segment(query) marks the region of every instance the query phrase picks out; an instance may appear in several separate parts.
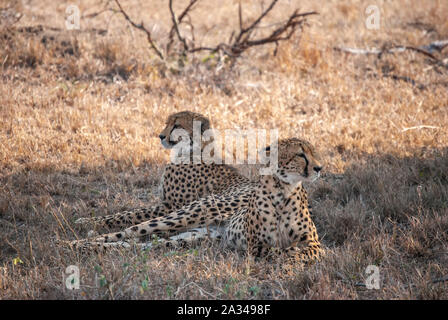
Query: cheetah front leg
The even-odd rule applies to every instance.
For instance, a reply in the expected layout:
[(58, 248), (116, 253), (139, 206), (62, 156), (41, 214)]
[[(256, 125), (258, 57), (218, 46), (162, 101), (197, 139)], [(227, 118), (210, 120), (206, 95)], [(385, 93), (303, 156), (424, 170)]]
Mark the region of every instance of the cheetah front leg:
[(313, 242), (315, 243), (310, 243), (306, 248), (292, 247), (285, 249), (286, 253), (289, 257), (293, 258), (294, 261), (301, 263), (309, 263), (317, 261), (320, 261), (324, 253), (324, 252), (319, 242)]
[(261, 258), (270, 258), (284, 256), (289, 259), (295, 262), (304, 264), (309, 263), (320, 260), (324, 252), (322, 249), (319, 241), (311, 241), (304, 247), (291, 246), (286, 248), (274, 247), (270, 247), (260, 243), (249, 247), (249, 254), (256, 257)]
[[(258, 195), (258, 199), (263, 199), (264, 201), (255, 201), (256, 206), (254, 210), (256, 214), (246, 216), (248, 228), (248, 248), (249, 254), (258, 257), (266, 257), (282, 255), (292, 258), (297, 262), (304, 263), (319, 259), (322, 252), (316, 228), (312, 220), (308, 205), (307, 193), (303, 187), (301, 182), (295, 185), (281, 183), (279, 184), (269, 184), (276, 179), (270, 180), (268, 177), (265, 181), (265, 186), (270, 187), (273, 194), (283, 194), (284, 198), (278, 202), (269, 201), (267, 197), (263, 198), (263, 194)], [(280, 185), (282, 191), (278, 193)]]
[(314, 237), (313, 233), (309, 233), (302, 235), (300, 242), (293, 246), (285, 248), (275, 248), (274, 252), (277, 254), (281, 254), (285, 255), (289, 258), (295, 262), (304, 264), (314, 262), (320, 260), (324, 253), (324, 252), (318, 239)]
[[(292, 226), (289, 226), (286, 233), (284, 231), (279, 234), (277, 240), (278, 242), (281, 238), (283, 243), (289, 243), (287, 247), (282, 247), (263, 236), (263, 233), (252, 231), (251, 237), (248, 240), (248, 249), (250, 254), (256, 257), (268, 257), (285, 255), (290, 258), (299, 263), (307, 263), (320, 260), (323, 252), (314, 223), (308, 216), (306, 222), (292, 221)], [(277, 226), (273, 228), (279, 229)], [(291, 223), (290, 219), (288, 222)]]

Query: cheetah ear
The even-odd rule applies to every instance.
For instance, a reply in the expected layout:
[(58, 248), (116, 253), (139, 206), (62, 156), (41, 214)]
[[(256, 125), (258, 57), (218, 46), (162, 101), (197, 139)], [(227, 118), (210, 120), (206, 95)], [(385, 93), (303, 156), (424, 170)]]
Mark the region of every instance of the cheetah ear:
[(210, 129), (210, 123), (209, 119), (208, 119), (204, 117), (203, 117), (200, 119), (202, 123), (201, 124), (201, 133), (203, 134), (206, 130)]
[(267, 160), (268, 162), (270, 157), (271, 146), (268, 146), (268, 147), (261, 149), (258, 153), (258, 157), (259, 155), (260, 162), (264, 164)]
[(258, 151), (258, 156), (261, 163), (264, 164), (270, 165), (271, 156), (271, 152), (272, 150), (274, 157), (277, 153), (278, 156), (278, 150), (277, 150), (274, 145), (274, 149), (273, 151), (271, 146), (272, 145), (270, 145)]

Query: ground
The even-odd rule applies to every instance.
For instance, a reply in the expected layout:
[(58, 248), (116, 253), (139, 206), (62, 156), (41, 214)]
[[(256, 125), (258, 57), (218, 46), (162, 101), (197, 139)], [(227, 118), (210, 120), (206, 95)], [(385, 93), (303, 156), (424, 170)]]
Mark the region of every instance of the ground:
[[(212, 57), (200, 53), (195, 61), (171, 61), (164, 68), (149, 47), (144, 34), (133, 28), (118, 14), (106, 11), (97, 15), (107, 5), (116, 9), (111, 1), (76, 1), (82, 15), (80, 32), (65, 30), (66, 7), (73, 2), (46, 1), (25, 1), (1, 12), (14, 22), (16, 12), (24, 14), (14, 28), (32, 26), (36, 28), (7, 31), (1, 25), (0, 151), (0, 299), (62, 298), (91, 299), (180, 299), (184, 298), (303, 299), (447, 299), (448, 249), (448, 95), (447, 68), (448, 48), (433, 54), (439, 61), (414, 50), (385, 55), (355, 55), (338, 51), (334, 47), (367, 48), (388, 48), (395, 45), (420, 46), (448, 38), (448, 3), (444, 1), (326, 1), (323, 5), (311, 1), (280, 1), (278, 7), (263, 25), (283, 19), (297, 6), (302, 12), (316, 10), (319, 14), (308, 19), (308, 26), (289, 41), (280, 43), (274, 57), (275, 45), (269, 45), (246, 51), (231, 71), (217, 70)], [(281, 137), (299, 136), (310, 141), (319, 149), (327, 173), (336, 174), (337, 179), (319, 181), (310, 191), (314, 220), (327, 255), (321, 262), (303, 269), (266, 262), (252, 262), (237, 254), (206, 243), (199, 247), (181, 250), (124, 251), (86, 256), (64, 250), (55, 244), (56, 239), (72, 239), (86, 237), (88, 229), (73, 224), (82, 211), (102, 215), (155, 203), (163, 166), (169, 159), (169, 153), (161, 147), (158, 136), (168, 115), (181, 110), (201, 112), (211, 118), (215, 128), (278, 128)], [(232, 30), (238, 30), (238, 1), (202, 1), (191, 15), (197, 40), (206, 45), (228, 40)], [(166, 43), (170, 20), (166, 2), (121, 1), (132, 18), (150, 28), (156, 41)], [(65, 290), (63, 274), (68, 265), (79, 266), (82, 288), (74, 291)], [(366, 29), (366, 8), (373, 4), (381, 10), (379, 30)], [(243, 21), (249, 21), (261, 11), (261, 1), (242, 1)], [(380, 289), (366, 289), (368, 265), (377, 265), (380, 275)], [(186, 5), (185, 1), (174, 1), (177, 13)], [(240, 170), (250, 177), (255, 171), (243, 166)]]

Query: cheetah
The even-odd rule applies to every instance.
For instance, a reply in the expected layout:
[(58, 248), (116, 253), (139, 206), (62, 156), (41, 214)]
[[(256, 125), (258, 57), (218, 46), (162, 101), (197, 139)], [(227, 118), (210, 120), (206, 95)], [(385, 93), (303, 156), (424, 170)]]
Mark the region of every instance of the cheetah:
[[(212, 194), (194, 201), (166, 215), (148, 220), (119, 232), (106, 234), (92, 239), (84, 239), (70, 242), (72, 246), (79, 248), (92, 247), (96, 249), (118, 245), (129, 246), (126, 240), (169, 231), (180, 233), (196, 228), (215, 227), (218, 238), (231, 248), (244, 251), (255, 257), (264, 257), (285, 254), (297, 261), (305, 263), (319, 259), (323, 251), (321, 247), (315, 225), (312, 220), (305, 188), (303, 182), (313, 180), (318, 177), (322, 168), (318, 160), (318, 156), (309, 142), (296, 138), (280, 140), (274, 147), (278, 152), (278, 169), (274, 174), (261, 176), (258, 182), (245, 181), (216, 194)], [(161, 241), (167, 245), (175, 245), (200, 239), (207, 235), (203, 233), (198, 236), (183, 238), (179, 237)], [(271, 151), (271, 146), (264, 149), (268, 155)]]
[[(119, 229), (138, 224), (145, 221), (169, 214), (194, 201), (212, 194), (219, 194), (228, 189), (242, 188), (251, 186), (249, 179), (238, 173), (235, 168), (224, 164), (206, 163), (200, 159), (196, 163), (191, 159), (190, 163), (185, 164), (170, 163), (166, 165), (159, 188), (161, 192), (161, 198), (159, 203), (149, 208), (136, 209), (99, 217), (80, 218), (74, 223), (81, 224), (91, 224), (100, 229)], [(163, 148), (172, 149), (180, 141), (173, 139), (173, 130), (182, 129), (189, 134), (191, 144), (193, 140), (193, 127), (194, 121), (200, 124), (201, 135), (211, 128), (210, 120), (201, 114), (189, 111), (183, 111), (169, 115), (166, 125), (159, 135)], [(213, 142), (213, 136), (208, 139), (201, 139), (203, 149)]]

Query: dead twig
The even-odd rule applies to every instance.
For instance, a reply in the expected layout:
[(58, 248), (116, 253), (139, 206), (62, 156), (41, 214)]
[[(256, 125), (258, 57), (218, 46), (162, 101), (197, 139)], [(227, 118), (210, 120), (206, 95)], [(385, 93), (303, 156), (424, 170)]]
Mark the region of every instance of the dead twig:
[(108, 8), (100, 11), (88, 14), (82, 15), (81, 18), (84, 19), (89, 19), (94, 18), (106, 12), (120, 12), (115, 10)]
[[(188, 46), (186, 40), (182, 37), (180, 33), (179, 26), (187, 15), (189, 11), (193, 9), (193, 6), (199, 1), (197, 0), (190, 0), (189, 4), (186, 7), (181, 14), (177, 17), (176, 17), (172, 4), (172, 0), (169, 0), (169, 7), (171, 15), (171, 17), (173, 25), (169, 33), (169, 40), (165, 51), (170, 52), (173, 41), (174, 33), (176, 33), (178, 38), (182, 43), (185, 51), (188, 51)], [(192, 26), (191, 22), (190, 25)]]
[(130, 24), (134, 27), (142, 31), (147, 35), (147, 39), (151, 47), (162, 60), (164, 60), (164, 57), (162, 53), (158, 48), (155, 42), (153, 41), (151, 33), (148, 29), (146, 29), (142, 21), (140, 24), (135, 23), (123, 9), (121, 5), (118, 0), (115, 0), (115, 2), (119, 8), (119, 11)]
[(282, 23), (267, 36), (259, 39), (251, 39), (252, 34), (259, 24), (268, 14), (274, 7), (279, 0), (273, 0), (270, 4), (254, 22), (249, 27), (245, 28), (243, 27), (243, 23), (241, 11), (241, 4), (239, 7), (239, 13), (240, 31), (233, 42), (233, 43), (226, 46), (231, 55), (235, 57), (240, 55), (247, 49), (251, 47), (272, 43), (278, 44), (278, 42), (290, 39), (297, 29), (297, 27), (303, 24), (307, 16), (319, 14), (315, 11), (303, 13), (298, 13), (297, 8), (286, 22)]
[(372, 54), (377, 55), (380, 57), (386, 53), (401, 53), (410, 50), (424, 55), (439, 63), (441, 62), (438, 58), (433, 55), (432, 52), (436, 51), (440, 52), (446, 47), (448, 46), (448, 40), (442, 40), (433, 42), (428, 45), (424, 45), (416, 47), (414, 46), (394, 46), (390, 48), (378, 49), (375, 48), (371, 49), (364, 49), (344, 47), (334, 47), (334, 50), (348, 53), (353, 54), (360, 54), (367, 55)]
[[(418, 47), (409, 46), (405, 46), (403, 47), (399, 47), (395, 48), (398, 50), (395, 52), (402, 52), (406, 50), (410, 50), (415, 51), (419, 53), (423, 54), (438, 62), (439, 62), (439, 59), (437, 58), (429, 52), (422, 48)], [(398, 51), (399, 50), (401, 51)]]
[(436, 126), (426, 125), (422, 125), (418, 126), (415, 126), (407, 128), (403, 128), (401, 132), (405, 132), (409, 130), (421, 129), (423, 128), (434, 129), (438, 129), (440, 128)]
[[(254, 29), (269, 12), (271, 11), (278, 1), (279, 0), (273, 0), (267, 8), (250, 26), (246, 28), (242, 28), (242, 24), (240, 20), (240, 32), (235, 41), (235, 43), (239, 43), (242, 37), (247, 34), (246, 39), (246, 40), (249, 38), (250, 34)], [(241, 3), (239, 3), (239, 9), (241, 15)]]
[(113, 12), (117, 12), (116, 10), (109, 8), (109, 5), (112, 0), (107, 0), (102, 10), (88, 14), (84, 14), (80, 17), (83, 19), (88, 18), (88, 19), (97, 17), (98, 16), (106, 12), (110, 12), (109, 11)]
[(173, 4), (173, 0), (169, 0), (169, 7), (171, 15), (171, 21), (173, 22), (173, 26), (172, 26), (168, 37), (169, 39), (168, 43), (166, 47), (166, 51), (168, 52), (170, 51), (173, 40), (174, 33), (176, 33), (178, 38), (180, 42), (182, 42), (184, 49), (184, 51), (188, 51), (188, 46), (187, 42), (184, 37), (180, 34), (179, 28), (179, 24), (181, 23), (184, 18), (193, 7), (196, 2), (198, 2), (198, 0), (190, 0), (190, 2), (185, 8), (183, 12), (177, 18), (175, 12), (174, 14)]

